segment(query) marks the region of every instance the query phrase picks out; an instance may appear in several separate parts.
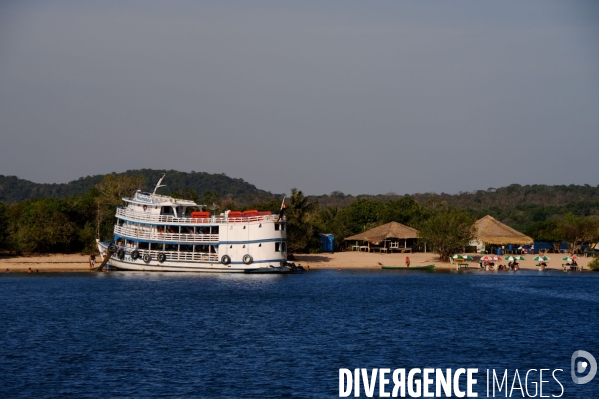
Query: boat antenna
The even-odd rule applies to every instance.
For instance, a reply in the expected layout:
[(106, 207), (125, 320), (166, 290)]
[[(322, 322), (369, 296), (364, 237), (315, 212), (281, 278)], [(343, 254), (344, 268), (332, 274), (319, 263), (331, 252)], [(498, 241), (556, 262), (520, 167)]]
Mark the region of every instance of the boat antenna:
[(159, 179), (158, 183), (157, 183), (152, 195), (154, 195), (156, 194), (156, 190), (161, 187), (165, 187), (167, 185), (161, 185), (161, 183), (164, 178), (166, 174), (165, 172), (162, 177)]

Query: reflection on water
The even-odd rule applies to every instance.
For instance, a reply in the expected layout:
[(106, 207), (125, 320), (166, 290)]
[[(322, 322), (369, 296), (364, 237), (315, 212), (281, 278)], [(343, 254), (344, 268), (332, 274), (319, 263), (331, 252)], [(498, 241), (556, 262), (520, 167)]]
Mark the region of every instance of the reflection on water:
[[(205, 397), (338, 397), (338, 369), (362, 367), (410, 368), (415, 367), (479, 367), (479, 381), (484, 384), (486, 368), (562, 368), (569, 377), (570, 355), (579, 348), (599, 355), (596, 335), (599, 325), (599, 274), (521, 272), (516, 273), (379, 271), (328, 270), (291, 275), (203, 274), (118, 272), (104, 273), (24, 275), (0, 275), (0, 318), (4, 326), (0, 350), (0, 397), (103, 397), (122, 396), (145, 397), (174, 396)], [(565, 398), (597, 397), (599, 384), (576, 386), (564, 376)], [(479, 396), (486, 396), (483, 384)]]

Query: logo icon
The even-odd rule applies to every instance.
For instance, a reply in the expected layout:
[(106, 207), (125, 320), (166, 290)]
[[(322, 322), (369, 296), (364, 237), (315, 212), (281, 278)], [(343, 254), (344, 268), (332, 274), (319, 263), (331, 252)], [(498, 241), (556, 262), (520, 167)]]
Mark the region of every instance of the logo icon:
[[(577, 350), (572, 354), (571, 361), (571, 376), (574, 383), (579, 384), (585, 384), (591, 381), (595, 376), (597, 372), (597, 363), (595, 358), (590, 353), (583, 350)], [(585, 372), (588, 369), (588, 374), (583, 377), (578, 377), (577, 374), (581, 374)], [(581, 358), (585, 360), (577, 360)]]

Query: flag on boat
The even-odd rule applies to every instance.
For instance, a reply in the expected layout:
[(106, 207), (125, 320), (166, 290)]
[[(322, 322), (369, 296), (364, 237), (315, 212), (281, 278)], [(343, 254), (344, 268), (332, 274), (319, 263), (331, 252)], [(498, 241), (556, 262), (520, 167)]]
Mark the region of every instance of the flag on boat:
[(283, 199), (281, 206), (281, 207), (277, 221), (280, 221), (282, 218), (284, 214), (285, 208), (286, 210), (286, 205), (285, 201), (286, 199), (286, 195)]

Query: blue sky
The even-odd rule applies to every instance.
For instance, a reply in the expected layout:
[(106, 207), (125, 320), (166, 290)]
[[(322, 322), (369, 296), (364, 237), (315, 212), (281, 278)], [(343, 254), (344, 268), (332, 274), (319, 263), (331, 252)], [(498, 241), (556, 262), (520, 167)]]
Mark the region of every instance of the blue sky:
[(472, 191), (511, 184), (598, 184), (597, 141), (599, 134), (599, 3), (591, 1), (413, 2), (379, 1), (169, 1), (79, 2), (50, 0), (42, 2), (0, 2), (0, 173), (40, 182), (65, 182), (81, 176), (142, 168), (159, 168), (227, 174), (273, 192), (287, 192), (294, 186), (311, 195), (337, 191), (358, 194)]

